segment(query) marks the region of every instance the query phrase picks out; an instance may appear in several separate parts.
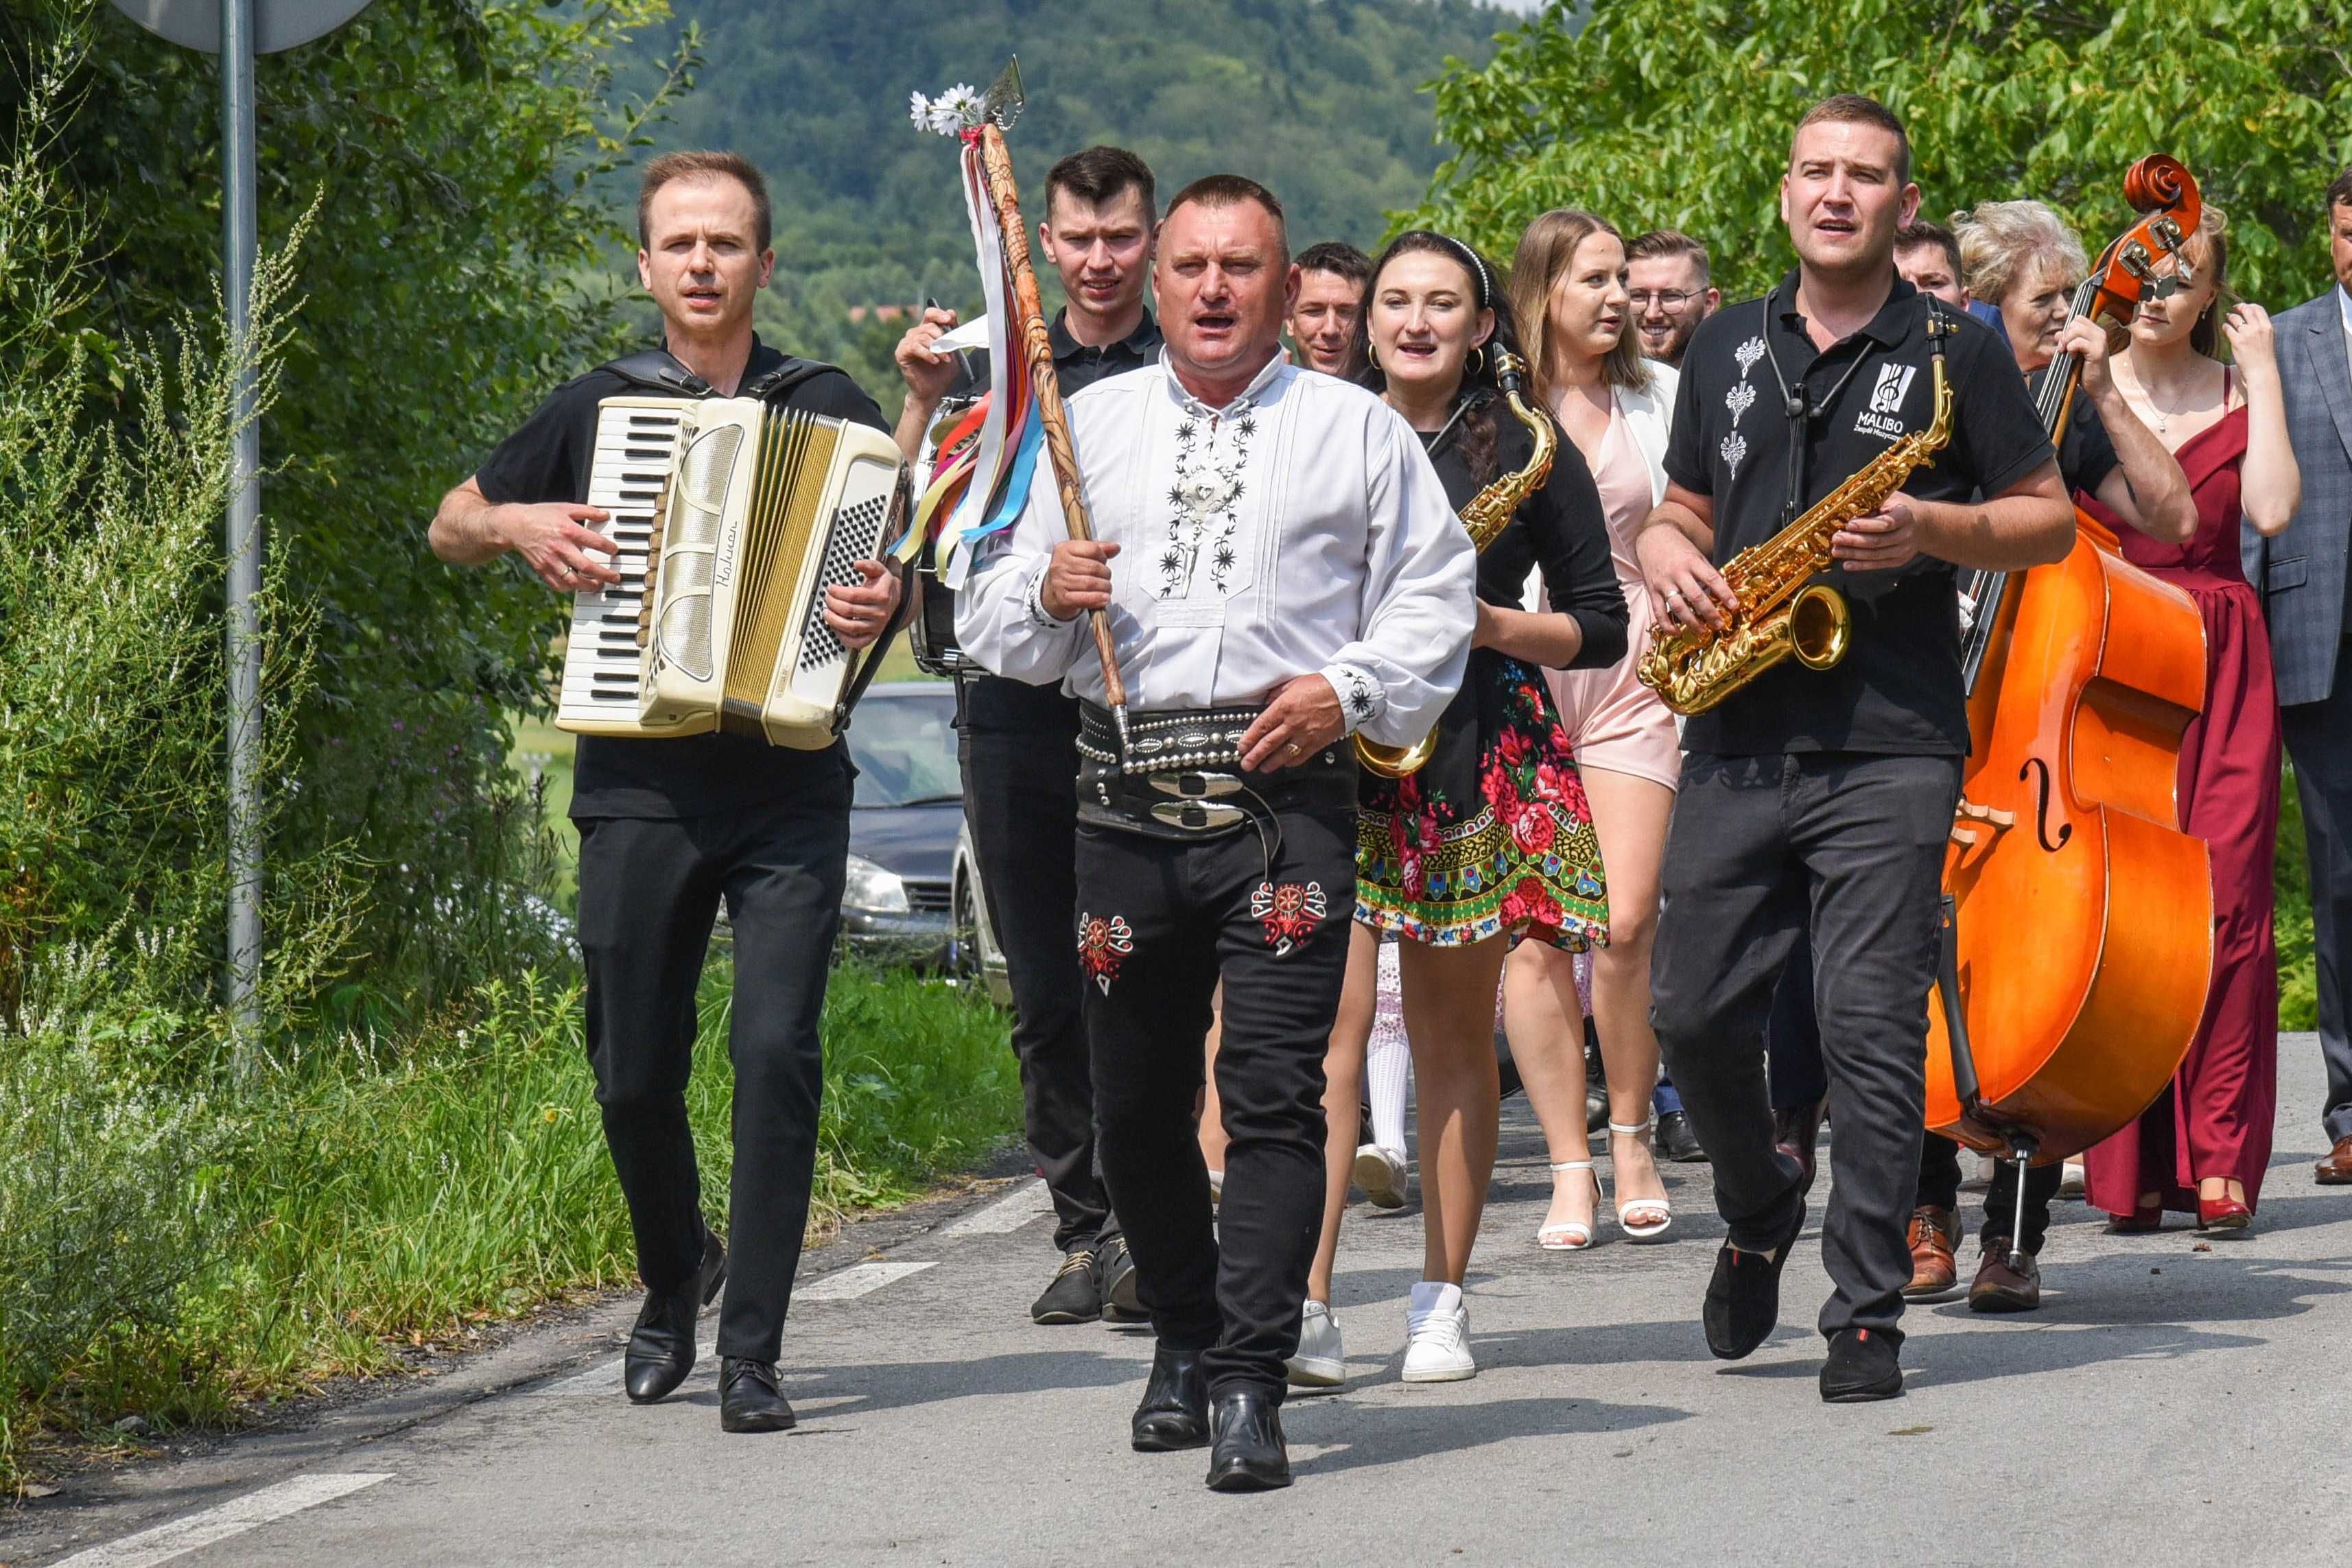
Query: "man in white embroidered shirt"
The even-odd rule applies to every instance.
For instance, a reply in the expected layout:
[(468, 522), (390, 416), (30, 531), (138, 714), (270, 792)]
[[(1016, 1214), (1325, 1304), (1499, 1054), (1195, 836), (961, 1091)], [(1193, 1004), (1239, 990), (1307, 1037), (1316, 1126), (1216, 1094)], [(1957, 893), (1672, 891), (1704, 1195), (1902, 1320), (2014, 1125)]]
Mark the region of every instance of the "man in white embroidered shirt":
[[(1160, 363), (1087, 388), (1066, 405), (1097, 540), (1070, 541), (1052, 476), (1040, 465), (1024, 513), (977, 568), (960, 601), (959, 638), (967, 653), (998, 674), (1039, 684), (1059, 681), (1083, 700), (1077, 925), (1104, 1176), (1127, 1231), (1160, 1344), (1130, 1436), (1140, 1451), (1213, 1446), (1208, 1484), (1221, 1490), (1262, 1490), (1290, 1479), (1277, 1415), (1319, 1223), (1323, 1178), (1322, 1057), (1339, 999), (1352, 910), (1356, 768), (1349, 735), (1409, 745), (1433, 726), (1461, 681), (1475, 622), (1475, 551), (1410, 427), (1369, 392), (1331, 378), (1303, 375), (1280, 353), (1279, 331), (1297, 281), (1276, 199), (1255, 182), (1223, 174), (1196, 182), (1169, 204), (1154, 272), (1167, 347)], [(1231, 1150), (1215, 1227), (1192, 1120), (1213, 989), (1225, 987), (1217, 1080)], [(1125, 745), (1111, 727), (1087, 612), (1107, 609), (1132, 713)]]

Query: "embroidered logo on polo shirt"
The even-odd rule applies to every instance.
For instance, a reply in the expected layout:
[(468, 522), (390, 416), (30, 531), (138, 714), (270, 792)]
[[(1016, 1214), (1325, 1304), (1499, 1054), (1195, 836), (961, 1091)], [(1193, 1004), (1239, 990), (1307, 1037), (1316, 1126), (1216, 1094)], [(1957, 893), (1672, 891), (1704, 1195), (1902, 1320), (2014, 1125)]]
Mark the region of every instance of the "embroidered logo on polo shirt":
[(1724, 438), (1719, 446), (1719, 453), (1725, 461), (1729, 477), (1736, 479), (1738, 470), (1748, 449), (1748, 444), (1743, 436), (1735, 431)]
[(1854, 433), (1874, 434), (1891, 441), (1906, 434), (1906, 427), (1898, 415), (1916, 372), (1916, 366), (1890, 363), (1879, 366), (1875, 382), (1866, 407), (1858, 414), (1853, 427)]

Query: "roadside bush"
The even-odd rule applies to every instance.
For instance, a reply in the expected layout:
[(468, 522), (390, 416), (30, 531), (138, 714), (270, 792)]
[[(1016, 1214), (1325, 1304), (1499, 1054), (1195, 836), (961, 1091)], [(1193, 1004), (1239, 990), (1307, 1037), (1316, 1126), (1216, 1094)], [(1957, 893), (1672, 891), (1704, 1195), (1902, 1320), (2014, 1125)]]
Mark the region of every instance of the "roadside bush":
[(187, 1288), (213, 1261), (224, 1224), (213, 1190), (219, 1174), (215, 1163), (235, 1141), (236, 1121), (205, 1098), (166, 1092), (131, 1081), (86, 1045), (16, 1045), (0, 1055), (0, 1482), (6, 1480), (15, 1454), (12, 1406), (43, 1397), (110, 1335), (172, 1333)]
[[(396, 1372), (418, 1346), (462, 1346), (491, 1323), (578, 1290), (632, 1286), (635, 1262), (625, 1212), (603, 1144), (573, 981), (532, 976), (485, 988), (477, 1013), (390, 1052), (347, 1036), (281, 1056), (240, 1093), (192, 1093), (89, 1045), (9, 1041), (0, 1074), (0, 1492), (61, 1432), (97, 1436), (129, 1413), (160, 1428), (235, 1422), (242, 1401), (300, 1391), (331, 1375)], [(823, 1022), (828, 1065), (810, 1237), (823, 1240), (850, 1210), (904, 1200), (979, 1159), (1019, 1128), (1021, 1097), (1004, 1017), (974, 994), (904, 974), (845, 966), (835, 971)], [(725, 1220), (730, 1099), (726, 967), (716, 962), (705, 980), (689, 1105), (712, 1221)]]

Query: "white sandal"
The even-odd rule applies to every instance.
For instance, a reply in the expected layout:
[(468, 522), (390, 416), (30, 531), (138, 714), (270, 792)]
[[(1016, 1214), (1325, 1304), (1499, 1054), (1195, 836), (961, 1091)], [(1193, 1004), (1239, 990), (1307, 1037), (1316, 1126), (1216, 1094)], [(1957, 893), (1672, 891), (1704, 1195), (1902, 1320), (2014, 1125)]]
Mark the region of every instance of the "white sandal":
[[(1589, 1249), (1593, 1244), (1593, 1228), (1582, 1222), (1563, 1221), (1544, 1225), (1536, 1235), (1537, 1246), (1545, 1250), (1580, 1250)], [(1593, 1170), (1593, 1162), (1590, 1158), (1552, 1164), (1549, 1167), (1554, 1174), (1572, 1170), (1582, 1170), (1590, 1175)], [(1596, 1207), (1601, 1192), (1597, 1176), (1592, 1176)]]
[[(1621, 1202), (1617, 1208), (1618, 1219), (1629, 1240), (1639, 1242), (1657, 1239), (1668, 1231), (1674, 1222), (1670, 1201), (1663, 1196), (1658, 1197), (1639, 1197)], [(1654, 1123), (1646, 1118), (1643, 1124), (1629, 1125), (1609, 1121), (1608, 1129), (1612, 1134), (1637, 1139), (1649, 1131)], [(1654, 1211), (1657, 1216), (1653, 1223), (1638, 1223), (1629, 1217), (1643, 1210)]]

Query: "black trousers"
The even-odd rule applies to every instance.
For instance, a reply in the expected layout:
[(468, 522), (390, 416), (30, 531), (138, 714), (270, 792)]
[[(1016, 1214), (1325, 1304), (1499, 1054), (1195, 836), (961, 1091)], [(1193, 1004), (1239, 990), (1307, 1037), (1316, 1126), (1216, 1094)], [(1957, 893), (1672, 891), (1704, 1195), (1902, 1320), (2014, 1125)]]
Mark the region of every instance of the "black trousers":
[(1809, 933), (1800, 930), (1790, 957), (1774, 985), (1769, 1009), (1766, 1034), (1770, 1103), (1776, 1110), (1793, 1110), (1813, 1105), (1828, 1094), (1828, 1078), (1822, 1053), (1820, 1030), (1814, 1009), (1812, 949)]
[(2324, 701), (2282, 707), (2283, 739), (2294, 767), (2305, 837), (2314, 929), (2318, 1031), (2327, 1082), (2322, 1125), (2330, 1143), (2352, 1135), (2352, 638), (2340, 643), (2331, 695)]
[(699, 1179), (685, 1098), (697, 1029), (696, 989), (721, 898), (732, 922), (734, 981), (728, 1046), (733, 1071), (729, 1271), (717, 1343), (720, 1355), (776, 1361), (810, 1204), (823, 1082), (819, 1021), (844, 889), (851, 786), (846, 764), (827, 752), (806, 789), (772, 804), (681, 820), (602, 819), (580, 821), (580, 934), (587, 976), (586, 1036), (608, 1147), (631, 1215), (640, 1274), (649, 1290), (672, 1290), (693, 1275), (705, 1237)]
[[(1939, 1134), (1928, 1134), (1923, 1142), (1916, 1203), (1956, 1211), (1961, 1175), (1960, 1145)], [(2063, 1176), (2063, 1162), (2026, 1169), (2022, 1249), (2029, 1255), (2040, 1254), (2052, 1218), (2052, 1205)], [(1983, 1222), (1979, 1233), (1980, 1245), (2012, 1237), (2017, 1230), (2018, 1166), (2011, 1160), (1999, 1159), (1985, 1199)]]
[[(1210, 1390), (1247, 1383), (1282, 1397), (1286, 1361), (1296, 1352), (1307, 1278), (1320, 1228), (1324, 1177), (1323, 1061), (1343, 981), (1355, 885), (1353, 808), (1286, 809), (1277, 801), (1267, 835), (1249, 829), (1181, 843), (1089, 824), (1078, 830), (1079, 943), (1104, 1175), (1126, 1228), (1143, 1301), (1161, 1341), (1201, 1351)], [(1220, 975), (1224, 985), (1217, 1083), (1229, 1145), (1221, 1204), (1213, 1216), (1192, 1115), (1202, 1080), (1202, 1041)]]
[(1801, 931), (1809, 929), (1815, 956), (1814, 990), (1835, 1134), (1830, 1153), (1834, 1178), (1823, 1229), (1823, 1260), (1836, 1290), (1819, 1317), (1823, 1335), (1862, 1326), (1895, 1338), (1911, 1270), (1906, 1230), (1914, 1204), (1924, 1112), (1927, 1004), (1936, 965), (1940, 867), (1959, 784), (1959, 758), (1833, 754), (1747, 757), (1693, 755), (1686, 759), (1663, 871), (1664, 904), (1654, 955), (1654, 1024), (1695, 1130), (1713, 1160), (1717, 1205), (1736, 1243), (1764, 1248), (1801, 1203), (1798, 1166), (1775, 1150), (1761, 1037), (1771, 995)]
[(1119, 1235), (1097, 1155), (1091, 1073), (1080, 1007), (1081, 977), (1070, 935), (1076, 904), (1076, 880), (1077, 701), (1053, 689), (993, 676), (967, 677), (961, 691), (960, 751), (966, 814), (993, 932), (1005, 958), (1013, 1007), (1013, 1041), (1023, 1082), (1026, 1143), (1055, 1207), (1057, 1249), (1097, 1244)]

